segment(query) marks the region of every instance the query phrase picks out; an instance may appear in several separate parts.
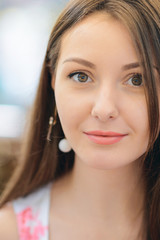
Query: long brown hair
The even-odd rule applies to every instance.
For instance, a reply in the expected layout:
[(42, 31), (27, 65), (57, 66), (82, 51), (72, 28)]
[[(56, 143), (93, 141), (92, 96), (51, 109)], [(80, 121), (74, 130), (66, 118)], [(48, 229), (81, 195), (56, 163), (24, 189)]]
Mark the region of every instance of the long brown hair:
[(61, 45), (61, 40), (64, 33), (77, 23), (92, 13), (99, 11), (105, 12), (123, 23), (127, 28), (130, 33), (142, 66), (145, 84), (146, 102), (147, 100), (150, 135), (148, 147), (143, 164), (143, 170), (146, 183), (146, 211), (148, 239), (156, 240), (160, 240), (160, 149), (159, 122), (158, 85), (154, 70), (155, 66), (159, 72), (160, 60), (160, 4), (159, 0), (75, 0), (70, 1), (58, 19), (51, 33), (43, 66), (36, 98), (32, 111), (28, 136), (24, 139), (23, 150), (16, 169), (7, 186), (1, 198), (1, 205), (18, 197), (26, 195), (41, 186), (51, 181), (60, 177), (72, 169), (74, 162), (74, 151), (63, 155), (58, 149), (58, 142), (64, 136), (59, 119), (57, 117), (57, 123), (54, 127), (52, 133), (52, 142), (46, 142), (49, 117), (54, 115), (55, 105), (54, 91), (51, 86), (51, 78), (55, 71)]

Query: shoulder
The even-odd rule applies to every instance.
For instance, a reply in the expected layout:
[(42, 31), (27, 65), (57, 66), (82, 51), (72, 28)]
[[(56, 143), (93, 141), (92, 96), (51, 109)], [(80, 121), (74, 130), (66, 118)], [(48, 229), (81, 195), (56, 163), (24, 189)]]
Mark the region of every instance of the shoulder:
[[(9, 203), (2, 208), (0, 210), (0, 239), (7, 240), (18, 240), (22, 235), (26, 237), (25, 239), (30, 239), (27, 237), (29, 233), (29, 237), (30, 236), (34, 235), (35, 231), (36, 231), (36, 234), (43, 235), (47, 233), (48, 219), (49, 210), (50, 202), (50, 197), (51, 183), (48, 184), (38, 189), (24, 197), (21, 197), (12, 201), (13, 202)], [(33, 233), (31, 233), (31, 228), (33, 231), (33, 227), (34, 229)], [(33, 239), (35, 239), (34, 236)]]
[(13, 209), (12, 204), (9, 203), (4, 206), (4, 207), (0, 209), (0, 239), (6, 240), (10, 240), (10, 239), (14, 240), (18, 240), (18, 232), (16, 216)]

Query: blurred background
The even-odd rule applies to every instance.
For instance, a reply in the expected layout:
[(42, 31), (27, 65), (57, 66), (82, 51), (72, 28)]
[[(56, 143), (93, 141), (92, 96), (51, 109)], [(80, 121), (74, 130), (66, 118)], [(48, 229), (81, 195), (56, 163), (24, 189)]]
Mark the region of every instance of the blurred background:
[(69, 0), (0, 0), (0, 191), (2, 191), (4, 184), (9, 178), (14, 168), (20, 147), (24, 128), (26, 123), (27, 115), (34, 99), (36, 90), (38, 84), (41, 68), (50, 32), (59, 14)]

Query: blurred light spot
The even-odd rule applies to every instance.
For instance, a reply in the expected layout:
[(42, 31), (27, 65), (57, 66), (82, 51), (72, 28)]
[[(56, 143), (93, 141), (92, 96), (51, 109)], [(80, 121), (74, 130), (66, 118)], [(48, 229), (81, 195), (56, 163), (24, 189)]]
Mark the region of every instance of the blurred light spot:
[(21, 137), (22, 131), (23, 133), (25, 118), (25, 113), (22, 107), (11, 105), (0, 105), (0, 138), (17, 138)]

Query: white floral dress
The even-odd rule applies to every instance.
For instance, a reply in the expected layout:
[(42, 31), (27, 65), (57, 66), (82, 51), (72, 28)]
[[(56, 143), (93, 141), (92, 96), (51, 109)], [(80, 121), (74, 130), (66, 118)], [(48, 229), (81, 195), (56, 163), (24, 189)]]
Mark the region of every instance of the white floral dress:
[(49, 238), (48, 229), (49, 219), (50, 197), (51, 187), (51, 183), (44, 187), (39, 189), (25, 197), (17, 199), (13, 201), (13, 208), (15, 212), (17, 220), (18, 229), (19, 235), (19, 239), (22, 240), (48, 240)]

